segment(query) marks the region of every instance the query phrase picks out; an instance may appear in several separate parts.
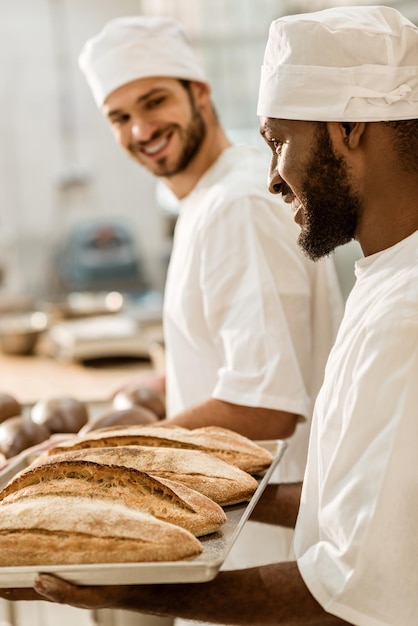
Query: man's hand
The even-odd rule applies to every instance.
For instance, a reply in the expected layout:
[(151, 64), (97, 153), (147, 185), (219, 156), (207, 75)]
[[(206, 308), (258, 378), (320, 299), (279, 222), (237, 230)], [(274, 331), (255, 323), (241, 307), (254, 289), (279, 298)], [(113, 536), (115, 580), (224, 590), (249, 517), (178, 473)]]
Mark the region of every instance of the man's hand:
[(77, 586), (53, 575), (47, 574), (39, 574), (35, 577), (33, 588), (0, 588), (0, 598), (10, 601), (48, 601), (63, 604), (68, 604), (78, 608), (93, 609), (113, 607), (124, 597), (124, 589), (129, 589), (122, 586)]
[(124, 598), (124, 587), (115, 585), (111, 586), (77, 586), (55, 576), (48, 574), (39, 574), (34, 581), (34, 589), (29, 591), (36, 595), (36, 598), (25, 598), (28, 599), (40, 599), (85, 609), (96, 609), (114, 607)]
[(0, 588), (0, 598), (10, 601), (14, 601), (45, 600), (45, 598), (41, 597), (34, 589), (30, 588)]

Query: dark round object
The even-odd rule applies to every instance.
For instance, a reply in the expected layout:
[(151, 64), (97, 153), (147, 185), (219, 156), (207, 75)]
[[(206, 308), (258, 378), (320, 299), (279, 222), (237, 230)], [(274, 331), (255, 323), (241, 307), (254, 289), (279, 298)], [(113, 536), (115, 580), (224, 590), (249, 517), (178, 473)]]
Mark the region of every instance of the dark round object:
[(20, 415), (6, 419), (0, 425), (0, 451), (6, 458), (10, 458), (28, 448), (44, 441), (50, 437), (50, 431), (43, 425), (34, 423), (30, 418)]
[(18, 400), (13, 396), (7, 393), (0, 393), (0, 423), (9, 418), (20, 415), (22, 411), (22, 406)]
[(74, 398), (73, 397), (56, 397), (38, 401), (32, 408), (30, 417), (33, 422), (44, 425), (48, 429), (50, 433), (76, 433), (88, 422), (88, 410), (86, 404)]
[(82, 427), (78, 434), (82, 436), (94, 430), (119, 426), (136, 425), (145, 425), (154, 423), (158, 421), (157, 415), (144, 407), (132, 407), (128, 409), (116, 410), (107, 412), (94, 420), (90, 421)]
[(145, 387), (134, 387), (117, 393), (113, 400), (113, 404), (116, 409), (124, 409), (139, 406), (147, 408), (156, 414), (159, 420), (165, 417), (166, 410), (164, 394), (155, 390)]

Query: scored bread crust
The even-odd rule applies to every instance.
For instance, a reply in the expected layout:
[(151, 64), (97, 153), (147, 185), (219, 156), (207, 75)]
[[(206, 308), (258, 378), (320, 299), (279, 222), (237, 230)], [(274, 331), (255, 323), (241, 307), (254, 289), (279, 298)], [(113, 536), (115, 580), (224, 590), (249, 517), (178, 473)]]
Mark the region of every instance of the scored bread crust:
[(128, 506), (148, 513), (160, 519), (183, 527), (196, 536), (203, 536), (217, 531), (226, 522), (226, 516), (220, 505), (204, 495), (178, 482), (149, 475), (132, 468), (94, 463), (86, 460), (68, 460), (56, 463), (52, 458), (50, 463), (29, 466), (13, 478), (0, 492), (0, 502), (5, 503), (15, 502), (26, 498), (47, 495), (77, 495), (88, 498), (108, 499), (122, 502)]
[(213, 500), (221, 506), (233, 505), (250, 500), (258, 486), (257, 480), (246, 472), (214, 456), (198, 450), (190, 449), (136, 446), (98, 447), (77, 450), (73, 450), (52, 456), (45, 455), (38, 458), (35, 464), (42, 464), (67, 460), (80, 459), (102, 464), (129, 467), (159, 477), (177, 481), (192, 488)]
[(198, 449), (214, 455), (226, 462), (230, 463), (251, 474), (259, 474), (269, 467), (273, 459), (271, 453), (253, 441), (235, 432), (225, 428), (214, 426), (191, 429), (175, 426), (158, 426), (137, 425), (131, 426), (100, 429), (80, 437), (72, 439), (49, 450), (50, 455), (70, 449), (81, 449), (91, 447), (108, 447), (120, 445), (131, 445), (175, 447), (180, 447), (188, 449)]
[(97, 563), (174, 561), (195, 557), (203, 551), (198, 539), (181, 527), (159, 520), (152, 516), (117, 502), (110, 503), (108, 499), (88, 499), (76, 496), (44, 495), (0, 505), (0, 566), (52, 565)]

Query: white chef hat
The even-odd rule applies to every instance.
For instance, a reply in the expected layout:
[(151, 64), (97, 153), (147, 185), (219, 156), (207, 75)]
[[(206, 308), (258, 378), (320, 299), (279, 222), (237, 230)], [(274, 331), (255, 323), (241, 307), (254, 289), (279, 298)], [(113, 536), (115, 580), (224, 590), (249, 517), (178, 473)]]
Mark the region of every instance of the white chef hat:
[(79, 55), (79, 65), (85, 76), (98, 106), (101, 107), (109, 94), (119, 87), (137, 79), (154, 76), (169, 77), (207, 82), (204, 72), (188, 42), (181, 26), (175, 19), (163, 17), (133, 16), (113, 19), (105, 25), (101, 32), (87, 41)]
[(411, 119), (418, 118), (418, 28), (395, 9), (382, 6), (356, 6), (333, 8), (305, 14), (297, 14), (277, 19), (271, 25), (262, 68), (257, 112), (258, 116), (313, 121), (377, 121)]

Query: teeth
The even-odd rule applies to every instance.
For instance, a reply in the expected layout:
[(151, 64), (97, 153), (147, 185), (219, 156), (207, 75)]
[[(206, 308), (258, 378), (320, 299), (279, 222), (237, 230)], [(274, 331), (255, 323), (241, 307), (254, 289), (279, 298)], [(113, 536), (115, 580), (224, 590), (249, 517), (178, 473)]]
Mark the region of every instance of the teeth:
[(169, 139), (165, 138), (158, 142), (158, 143), (148, 147), (144, 148), (144, 152), (147, 154), (152, 155), (158, 152), (159, 151), (167, 145)]

